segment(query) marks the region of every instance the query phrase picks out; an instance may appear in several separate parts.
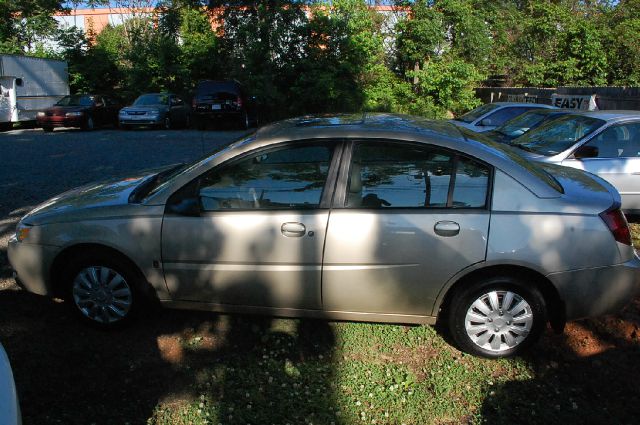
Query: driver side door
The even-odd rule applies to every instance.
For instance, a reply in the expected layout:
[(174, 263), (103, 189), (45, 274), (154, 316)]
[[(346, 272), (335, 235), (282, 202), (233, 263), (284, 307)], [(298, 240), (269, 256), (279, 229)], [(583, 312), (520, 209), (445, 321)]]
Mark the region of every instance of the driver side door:
[[(165, 280), (174, 300), (197, 301), (218, 304), (287, 309), (321, 309), (321, 276), (323, 247), (329, 214), (329, 204), (335, 184), (336, 163), (341, 144), (337, 142), (323, 142), (299, 143), (259, 150), (214, 168), (174, 194), (168, 201), (162, 229), (162, 255)], [(181, 213), (179, 206), (194, 197), (198, 202), (197, 214)]]

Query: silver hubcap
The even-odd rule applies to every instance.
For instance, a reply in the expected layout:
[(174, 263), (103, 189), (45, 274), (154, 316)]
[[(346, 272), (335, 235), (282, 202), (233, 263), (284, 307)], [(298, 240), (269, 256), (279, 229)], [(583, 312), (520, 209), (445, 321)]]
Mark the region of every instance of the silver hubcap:
[(75, 303), (84, 316), (97, 322), (107, 324), (116, 322), (123, 319), (130, 310), (132, 302), (132, 294), (131, 289), (124, 278), (117, 272), (107, 267), (101, 266), (91, 266), (81, 270), (74, 279), (72, 290)]
[(533, 325), (533, 313), (529, 304), (518, 294), (508, 291), (492, 291), (481, 296), (469, 307), (465, 319), (465, 328), (468, 336), (475, 344), (484, 349), (495, 352), (505, 351), (514, 348), (526, 339)]
[(87, 128), (89, 129), (93, 129), (94, 125), (93, 121), (91, 117), (89, 117), (87, 121)]

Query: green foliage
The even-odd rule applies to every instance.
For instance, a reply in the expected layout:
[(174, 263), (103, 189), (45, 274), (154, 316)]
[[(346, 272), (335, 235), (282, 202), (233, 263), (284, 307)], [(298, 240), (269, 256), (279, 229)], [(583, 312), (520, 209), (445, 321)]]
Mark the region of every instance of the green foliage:
[[(111, 91), (128, 100), (145, 91), (171, 90), (187, 95), (199, 80), (236, 78), (268, 108), (267, 120), (305, 113), (340, 111), (391, 111), (439, 118), (457, 114), (477, 105), (473, 90), (488, 77), (498, 76), (508, 84), (530, 86), (640, 84), (640, 3), (636, 0), (579, 2), (572, 0), (435, 0), (395, 1), (396, 10), (383, 15), (369, 8), (375, 2), (360, 0), (304, 1), (292, 0), (236, 1), (162, 0), (152, 17), (134, 12), (134, 18), (116, 27), (108, 27), (97, 36), (57, 27), (51, 13), (62, 9), (60, 0), (6, 0), (0, 4), (0, 51), (68, 59), (72, 91)], [(74, 1), (67, 3), (74, 7), (101, 5), (106, 0)], [(60, 49), (51, 51), (47, 40), (57, 40)]]

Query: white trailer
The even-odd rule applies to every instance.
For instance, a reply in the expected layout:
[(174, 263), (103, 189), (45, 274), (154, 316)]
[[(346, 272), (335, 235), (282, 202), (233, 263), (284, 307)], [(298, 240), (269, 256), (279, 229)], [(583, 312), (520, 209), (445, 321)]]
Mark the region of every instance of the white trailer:
[(30, 57), (19, 55), (3, 55), (0, 58), (0, 125), (2, 129), (10, 128), (13, 123), (21, 121), (30, 121), (36, 119), (36, 113), (40, 110), (50, 107), (62, 97), (69, 94), (68, 75), (68, 67), (66, 61)]

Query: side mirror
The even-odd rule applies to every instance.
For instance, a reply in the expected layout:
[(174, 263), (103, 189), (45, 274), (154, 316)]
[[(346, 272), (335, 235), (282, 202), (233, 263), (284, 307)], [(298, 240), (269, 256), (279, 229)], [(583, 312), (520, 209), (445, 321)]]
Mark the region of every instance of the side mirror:
[(593, 158), (598, 157), (599, 152), (598, 148), (594, 146), (582, 145), (575, 150), (573, 154), (574, 158), (580, 160), (586, 158)]
[(494, 125), (491, 119), (489, 118), (485, 118), (478, 124), (481, 126), (492, 126)]

